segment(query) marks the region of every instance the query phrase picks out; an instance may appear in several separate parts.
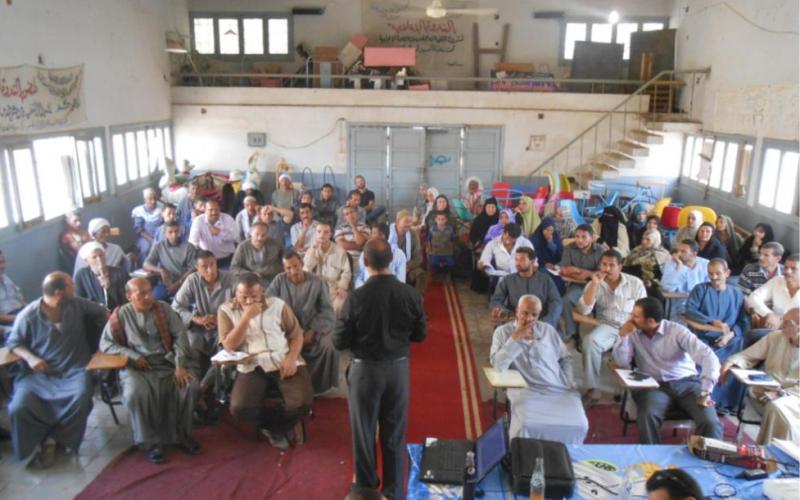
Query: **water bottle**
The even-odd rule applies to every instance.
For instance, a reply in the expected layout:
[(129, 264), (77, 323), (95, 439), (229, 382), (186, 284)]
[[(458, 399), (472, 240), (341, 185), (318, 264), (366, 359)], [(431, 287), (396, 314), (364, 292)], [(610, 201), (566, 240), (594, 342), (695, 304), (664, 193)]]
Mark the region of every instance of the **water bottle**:
[(543, 457), (536, 457), (534, 469), (531, 475), (529, 494), (529, 500), (545, 500), (545, 475)]

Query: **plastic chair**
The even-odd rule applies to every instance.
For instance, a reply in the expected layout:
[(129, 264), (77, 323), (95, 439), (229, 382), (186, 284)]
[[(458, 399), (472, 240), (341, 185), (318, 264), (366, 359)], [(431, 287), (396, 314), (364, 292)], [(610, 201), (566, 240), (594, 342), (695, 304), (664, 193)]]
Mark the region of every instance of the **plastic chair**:
[(466, 221), (470, 221), (474, 219), (475, 215), (469, 211), (465, 203), (462, 199), (455, 198), (450, 200), (452, 204), (458, 218)]
[(689, 212), (697, 209), (703, 213), (703, 222), (708, 222), (715, 224), (717, 219), (717, 215), (715, 211), (709, 207), (690, 205), (681, 208), (678, 218), (678, 227), (684, 227), (687, 223)]
[(492, 184), (490, 191), (494, 197), (498, 198), (498, 202), (501, 198), (504, 199), (509, 199), (509, 191), (511, 188), (511, 184), (504, 182), (497, 182)]
[(652, 209), (654, 214), (661, 218), (663, 212), (665, 207), (669, 206), (672, 200), (672, 197), (665, 197), (656, 202)]
[(572, 219), (579, 225), (588, 223), (580, 214), (575, 201), (567, 199), (561, 199), (560, 202), (560, 206), (569, 208)]

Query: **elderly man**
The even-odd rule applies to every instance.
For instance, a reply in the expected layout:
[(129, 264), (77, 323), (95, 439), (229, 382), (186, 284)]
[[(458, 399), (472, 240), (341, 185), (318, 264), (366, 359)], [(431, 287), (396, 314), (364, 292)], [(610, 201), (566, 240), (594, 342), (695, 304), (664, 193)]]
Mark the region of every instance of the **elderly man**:
[(88, 262), (89, 266), (81, 269), (77, 272), (74, 280), (76, 295), (102, 305), (111, 310), (126, 303), (125, 285), (128, 279), (128, 273), (121, 268), (107, 265), (105, 261), (105, 253), (102, 245), (97, 242), (90, 242), (82, 247), (79, 256)]
[(722, 368), (720, 380), (725, 381), (731, 367), (754, 368), (763, 363), (762, 369), (782, 385), (779, 389), (769, 388), (752, 388), (751, 395), (754, 403), (762, 418), (760, 430), (757, 439), (758, 444), (767, 445), (774, 438), (791, 440), (800, 445), (800, 368), (798, 360), (800, 350), (800, 309), (792, 308), (783, 315), (780, 330), (772, 332), (745, 350), (728, 358)]
[[(562, 301), (555, 284), (546, 274), (538, 272), (536, 266), (536, 254), (534, 249), (526, 247), (521, 247), (516, 250), (514, 256), (517, 272), (507, 276), (498, 284), (490, 302), (491, 314), (493, 319), (499, 319), (512, 314), (521, 297), (525, 295), (534, 295), (540, 299), (540, 308), (537, 317), (541, 317), (541, 321), (547, 323), (553, 327), (558, 329), (558, 322), (561, 316), (562, 307)], [(544, 301), (544, 308), (541, 307), (541, 301)]]
[(292, 249), (302, 256), (309, 248), (313, 246), (316, 235), (316, 228), (317, 222), (313, 220), (313, 207), (309, 204), (301, 204), (299, 208), (299, 216), (300, 220), (292, 226), (290, 232)]
[(406, 210), (399, 210), (396, 215), (395, 222), (390, 227), (389, 243), (396, 246), (399, 250), (403, 252), (406, 258), (406, 282), (415, 287), (420, 294), (424, 295), (428, 284), (429, 278), (427, 270), (423, 264), (423, 255), (421, 243), (418, 233), (412, 229), (413, 218), (410, 212)]
[(211, 252), (217, 260), (220, 267), (227, 269), (239, 240), (238, 235), (238, 229), (234, 220), (229, 214), (222, 213), (219, 202), (214, 199), (207, 199), (205, 203), (205, 210), (204, 214), (195, 218), (192, 224), (188, 240), (197, 248)]
[(53, 464), (56, 442), (76, 453), (82, 441), (88, 416), (92, 408), (93, 381), (85, 367), (97, 346), (99, 337), (108, 313), (102, 306), (74, 296), (74, 286), (71, 278), (61, 271), (46, 276), (42, 284), (43, 296), (30, 303), (19, 313), (6, 343), (11, 351), (23, 359), (15, 379), (14, 393), (8, 408), (11, 424), (12, 443), (17, 460), (32, 459), (38, 450), (43, 466)]
[(585, 286), (583, 294), (574, 307), (579, 314), (588, 315), (594, 308), (600, 324), (582, 339), (585, 383), (588, 390), (585, 395), (587, 408), (591, 408), (598, 403), (601, 397), (599, 382), (603, 353), (612, 348), (619, 334), (618, 330), (629, 318), (633, 309), (634, 301), (647, 296), (643, 282), (638, 278), (621, 272), (623, 259), (617, 251), (612, 249), (603, 253), (600, 263), (600, 270), (592, 275), (590, 282)]
[(492, 265), (496, 270), (511, 274), (516, 272), (514, 257), (517, 249), (523, 247), (534, 248), (531, 243), (522, 233), (520, 225), (513, 223), (509, 223), (504, 227), (503, 232), (499, 237), (493, 239), (487, 243), (482, 252), (476, 267), (483, 271), (487, 266)]
[(243, 208), (235, 215), (235, 221), (238, 228), (240, 240), (246, 240), (249, 236), (252, 224), (258, 221), (258, 213), (259, 207), (256, 198), (253, 196), (245, 196), (243, 203)]
[[(687, 301), (685, 315), (690, 320), (703, 326), (693, 329), (694, 333), (715, 352), (720, 362), (724, 362), (728, 357), (742, 350), (743, 337), (749, 326), (749, 319), (744, 308), (744, 297), (738, 288), (728, 285), (727, 280), (730, 275), (726, 259), (716, 258), (710, 260), (708, 266), (709, 282), (700, 284), (694, 287)], [(734, 411), (741, 396), (741, 385), (734, 380), (717, 384), (711, 397), (717, 404), (718, 409)]]
[(348, 207), (355, 211), (358, 223), (362, 224), (366, 224), (366, 212), (361, 205), (361, 193), (356, 189), (349, 192), (344, 205), (340, 207), (337, 213), (337, 224), (341, 225), (341, 224), (345, 223), (344, 209)]
[(339, 367), (339, 355), (332, 343), (332, 334), (335, 323), (335, 314), (330, 301), (327, 283), (316, 275), (303, 270), (303, 261), (297, 252), (289, 251), (283, 258), (284, 272), (277, 275), (267, 290), (268, 295), (279, 298), (292, 308), (303, 332), (303, 346), (302, 355), (307, 364), (315, 394), (321, 394), (338, 385)]
[(158, 229), (163, 223), (161, 212), (163, 205), (158, 201), (158, 197), (155, 189), (148, 187), (143, 190), (143, 204), (137, 206), (132, 210), (131, 215), (134, 231), (137, 235), (136, 246), (138, 251), (139, 259), (142, 260), (148, 256)]
[[(395, 244), (389, 243), (392, 253), (392, 260), (389, 267), (390, 272), (401, 282), (406, 282), (406, 259), (405, 255)], [(371, 239), (381, 239), (387, 242), (390, 234), (389, 225), (385, 223), (376, 223), (370, 228), (371, 234)], [(359, 288), (368, 280), (369, 276), (364, 260), (363, 252), (359, 259), (358, 267), (358, 271), (356, 275), (354, 288)]]
[(0, 341), (4, 341), (6, 335), (13, 324), (17, 314), (25, 305), (23, 294), (18, 286), (7, 276), (6, 269), (7, 264), (6, 259), (0, 250)]
[(758, 263), (752, 263), (745, 266), (742, 270), (738, 280), (737, 285), (747, 297), (752, 292), (766, 283), (774, 277), (783, 275), (783, 267), (780, 263), (785, 251), (783, 245), (776, 241), (772, 241), (762, 245), (759, 251), (759, 259)]
[(518, 370), (529, 386), (524, 389), (508, 389), (507, 396), (511, 403), (511, 415), (509, 438), (520, 437), (551, 440), (569, 444), (582, 444), (588, 431), (588, 421), (581, 405), (581, 398), (573, 377), (570, 351), (550, 324), (538, 320), (542, 307), (541, 301), (534, 295), (522, 295), (516, 305), (516, 320), (499, 327), (494, 332), (490, 354), (490, 361), (493, 367), (502, 372), (510, 368)]
[(770, 332), (780, 327), (780, 319), (785, 312), (791, 309), (800, 307), (800, 272), (797, 265), (800, 260), (800, 254), (794, 254), (789, 256), (786, 262), (783, 276), (776, 276), (750, 294), (746, 300), (746, 307), (754, 314), (754, 324), (757, 328), (753, 329), (745, 337), (745, 347), (748, 347)]
[(251, 227), (250, 238), (240, 243), (237, 248), (231, 264), (231, 272), (237, 275), (250, 272), (256, 274), (262, 281), (262, 286), (266, 287), (282, 269), (281, 258), (285, 251), (282, 241), (273, 239), (268, 237), (268, 227), (262, 222), (257, 222)]
[[(218, 314), (220, 341), (225, 350), (241, 351), (251, 355), (246, 362), (237, 365), (238, 374), (232, 390), (230, 410), (235, 419), (257, 425), (268, 439), (271, 445), (284, 450), (288, 447), (287, 433), (293, 428), (300, 418), (308, 413), (312, 403), (312, 386), (309, 373), (300, 354), (304, 343), (303, 329), (289, 306), (278, 297), (266, 296), (258, 278), (252, 274), (244, 274), (239, 277), (234, 298), (221, 307)], [(269, 387), (277, 387), (281, 395), (282, 405), (277, 409), (269, 409), (263, 404)]]
[(572, 310), (583, 295), (584, 287), (583, 283), (589, 280), (599, 268), (601, 259), (604, 251), (602, 246), (595, 242), (595, 234), (591, 225), (583, 224), (576, 227), (574, 234), (574, 241), (564, 248), (562, 259), (559, 264), (560, 270), (560, 277), (567, 281), (571, 281), (567, 287), (563, 297), (563, 309), (562, 314), (565, 324), (565, 339), (578, 335), (578, 328), (572, 316)]
[[(99, 243), (103, 246), (105, 253), (105, 260), (107, 265), (117, 267), (121, 267), (129, 271), (131, 266), (127, 260), (124, 252), (120, 246), (107, 241), (111, 234), (111, 227), (108, 220), (101, 218), (90, 219), (90, 221), (87, 228), (94, 241)], [(74, 277), (80, 269), (85, 267), (89, 264), (80, 256), (80, 251), (75, 263), (73, 274)], [(92, 242), (84, 244), (87, 245)]]
[(386, 213), (386, 207), (382, 206), (376, 205), (374, 192), (370, 190), (366, 187), (366, 181), (365, 177), (361, 175), (357, 175), (354, 180), (356, 189), (360, 194), (360, 198), (359, 203), (360, 207), (364, 209), (366, 213), (366, 222), (370, 224), (376, 220), (382, 215)]
[(335, 231), (334, 240), (340, 246), (352, 257), (354, 272), (356, 269), (358, 260), (365, 245), (370, 236), (370, 231), (368, 227), (359, 221), (357, 213), (352, 207), (345, 205), (341, 210), (340, 224)]
[(143, 278), (134, 278), (127, 283), (126, 292), (129, 303), (121, 307), (113, 313), (104, 330), (100, 345), (102, 352), (125, 355), (129, 360), (128, 367), (121, 372), (123, 390), (122, 399), (130, 415), (134, 443), (147, 450), (149, 462), (160, 464), (165, 460), (164, 447), (174, 444), (189, 455), (200, 454), (200, 445), (191, 437), (193, 409), (198, 390), (197, 380), (190, 370), (191, 356), (185, 328), (179, 316), (165, 303), (153, 299), (151, 286), (148, 280)]
[(320, 277), (327, 283), (331, 302), (337, 318), (351, 286), (352, 274), (347, 252), (341, 247), (331, 241), (332, 231), (331, 225), (326, 222), (318, 222), (316, 230), (315, 244), (304, 254), (304, 270)]
[[(634, 391), (633, 396), (638, 408), (637, 425), (641, 444), (660, 444), (660, 427), (669, 408), (677, 405), (694, 420), (697, 434), (716, 439), (722, 439), (723, 429), (714, 409), (714, 401), (709, 397), (719, 376), (720, 364), (712, 350), (682, 325), (665, 319), (663, 307), (658, 299), (650, 297), (637, 300), (631, 318), (619, 329), (619, 336), (613, 348), (613, 359), (619, 368), (631, 368), (634, 362), (637, 370), (655, 379), (659, 384), (659, 389)], [(701, 366), (701, 373), (697, 373), (696, 365)]]
[(176, 220), (164, 223), (165, 239), (155, 244), (143, 265), (144, 270), (160, 274), (160, 282), (153, 288), (153, 295), (156, 300), (170, 300), (175, 295), (185, 279), (193, 272), (197, 250), (192, 244), (182, 238), (182, 229)]

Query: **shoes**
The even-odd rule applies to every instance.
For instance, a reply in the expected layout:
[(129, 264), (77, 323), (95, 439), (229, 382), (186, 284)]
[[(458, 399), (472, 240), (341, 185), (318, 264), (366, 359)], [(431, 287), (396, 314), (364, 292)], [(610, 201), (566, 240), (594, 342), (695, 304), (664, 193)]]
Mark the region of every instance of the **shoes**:
[(270, 444), (272, 446), (282, 451), (286, 451), (290, 445), (288, 440), (284, 434), (274, 433), (266, 429), (262, 429), (261, 434), (266, 437)]
[(38, 456), (38, 463), (41, 468), (48, 468), (52, 466), (55, 462), (56, 456), (56, 444), (54, 440), (49, 439), (43, 443), (42, 448)]
[(585, 411), (589, 411), (598, 404), (600, 403), (600, 398), (596, 397), (591, 390), (582, 396), (582, 402)]
[(183, 442), (179, 443), (176, 447), (188, 454), (195, 456), (201, 454), (202, 448), (200, 444), (190, 437), (186, 437)]
[(159, 445), (152, 445), (148, 451), (147, 457), (150, 462), (154, 464), (162, 464), (165, 460), (163, 448)]

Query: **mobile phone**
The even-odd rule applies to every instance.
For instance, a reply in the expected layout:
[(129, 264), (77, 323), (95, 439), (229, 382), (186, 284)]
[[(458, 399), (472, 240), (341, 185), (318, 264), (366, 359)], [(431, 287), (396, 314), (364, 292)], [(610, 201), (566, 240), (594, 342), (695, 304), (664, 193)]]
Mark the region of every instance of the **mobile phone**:
[(752, 469), (748, 470), (745, 470), (737, 476), (746, 480), (755, 480), (764, 479), (768, 477), (768, 475), (766, 471), (762, 469)]
[(645, 380), (650, 377), (649, 376), (649, 375), (637, 371), (633, 371), (629, 373), (629, 378), (636, 381), (641, 381)]
[(762, 382), (771, 381), (772, 377), (768, 374), (764, 373), (760, 374), (752, 374), (748, 375), (748, 380), (756, 382)]

